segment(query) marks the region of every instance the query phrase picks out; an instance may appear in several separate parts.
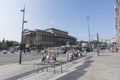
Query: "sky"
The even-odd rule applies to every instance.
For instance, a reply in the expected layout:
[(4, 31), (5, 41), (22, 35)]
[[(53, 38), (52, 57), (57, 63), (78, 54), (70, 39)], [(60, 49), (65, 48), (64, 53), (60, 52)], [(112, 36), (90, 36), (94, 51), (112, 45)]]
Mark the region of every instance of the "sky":
[(96, 35), (98, 32), (100, 39), (101, 40), (106, 39), (110, 39), (116, 36), (115, 19), (114, 8), (115, 10), (115, 0), (0, 0), (0, 42), (3, 38), (6, 40), (12, 40), (19, 41), (21, 40), (22, 22), (22, 13), (20, 10), (24, 8), (24, 4), (25, 6), (25, 20), (29, 22), (24, 24), (24, 29), (38, 29), (43, 30), (49, 28), (54, 28), (59, 29), (65, 31), (67, 31), (69, 35), (76, 37), (78, 41), (81, 40), (89, 40), (88, 33), (88, 27), (87, 20), (87, 16), (89, 16), (89, 20), (90, 36), (91, 40), (96, 40)]

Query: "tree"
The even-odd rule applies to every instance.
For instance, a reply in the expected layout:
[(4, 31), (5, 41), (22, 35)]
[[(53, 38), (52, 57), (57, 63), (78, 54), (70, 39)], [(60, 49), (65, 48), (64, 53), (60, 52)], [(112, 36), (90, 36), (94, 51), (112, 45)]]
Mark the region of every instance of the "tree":
[(19, 46), (17, 45), (19, 45), (17, 41), (11, 41), (7, 40), (5, 43), (7, 47)]

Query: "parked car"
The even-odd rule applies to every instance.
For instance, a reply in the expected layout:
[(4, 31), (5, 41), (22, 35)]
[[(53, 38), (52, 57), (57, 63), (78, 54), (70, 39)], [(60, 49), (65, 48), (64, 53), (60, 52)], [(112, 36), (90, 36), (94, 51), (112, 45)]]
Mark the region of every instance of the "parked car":
[(4, 49), (1, 53), (3, 54), (7, 54), (8, 52), (5, 50)]
[(11, 50), (10, 53), (14, 53), (14, 50)]
[(86, 46), (85, 47), (84, 46), (82, 50), (88, 52), (92, 51), (90, 49), (90, 47)]

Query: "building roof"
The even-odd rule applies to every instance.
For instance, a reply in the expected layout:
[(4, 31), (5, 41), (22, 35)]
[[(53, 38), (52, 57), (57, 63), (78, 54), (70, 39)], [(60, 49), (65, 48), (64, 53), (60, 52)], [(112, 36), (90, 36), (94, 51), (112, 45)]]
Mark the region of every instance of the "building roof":
[(67, 34), (69, 33), (66, 31), (61, 30), (53, 28), (47, 28), (49, 29), (45, 29), (45, 31), (50, 30), (56, 31), (63, 32)]

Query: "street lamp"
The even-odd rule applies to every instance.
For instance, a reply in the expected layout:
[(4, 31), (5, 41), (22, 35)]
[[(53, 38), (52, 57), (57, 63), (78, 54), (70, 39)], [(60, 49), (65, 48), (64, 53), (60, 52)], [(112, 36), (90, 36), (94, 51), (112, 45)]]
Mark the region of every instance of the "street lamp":
[(97, 32), (97, 43), (98, 41), (97, 46), (97, 51), (99, 57), (99, 45), (98, 47), (99, 39), (99, 34)]
[(20, 52), (19, 60), (19, 64), (21, 64), (22, 55), (23, 43), (23, 33), (24, 27), (24, 23), (27, 23), (27, 21), (24, 21), (25, 13), (25, 7), (24, 5), (24, 9), (21, 10), (22, 13), (23, 11), (23, 17), (22, 24), (22, 28), (21, 39)]
[(91, 16), (87, 16), (87, 19), (88, 31), (89, 43), (90, 41), (90, 33), (89, 22), (89, 17)]
[(91, 42), (90, 37), (90, 33), (89, 22), (89, 17), (91, 16), (87, 16), (87, 19), (88, 31), (89, 42), (90, 50), (91, 52), (91, 45), (90, 40)]

